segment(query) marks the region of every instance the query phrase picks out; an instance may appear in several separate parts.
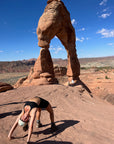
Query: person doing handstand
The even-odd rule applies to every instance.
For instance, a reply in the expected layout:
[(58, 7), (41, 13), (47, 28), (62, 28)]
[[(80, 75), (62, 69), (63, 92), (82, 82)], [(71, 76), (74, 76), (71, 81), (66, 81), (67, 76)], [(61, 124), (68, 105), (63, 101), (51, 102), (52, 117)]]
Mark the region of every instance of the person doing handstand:
[[(19, 115), (11, 129), (8, 135), (8, 138), (11, 139), (13, 138), (12, 135), (17, 126), (17, 125), (22, 126), (24, 131), (27, 131), (28, 130), (27, 144), (28, 142), (29, 144), (31, 136), (33, 129), (33, 124), (36, 116), (37, 122), (37, 126), (35, 127), (41, 127), (42, 125), (40, 121), (41, 111), (42, 108), (44, 108), (48, 111), (50, 115), (51, 124), (51, 128), (54, 132), (55, 130), (56, 132), (57, 128), (54, 122), (54, 113), (52, 108), (49, 102), (42, 98), (36, 96), (36, 97), (33, 98), (26, 102), (25, 103), (25, 104), (20, 115)], [(28, 125), (28, 121), (29, 123), (29, 128)]]

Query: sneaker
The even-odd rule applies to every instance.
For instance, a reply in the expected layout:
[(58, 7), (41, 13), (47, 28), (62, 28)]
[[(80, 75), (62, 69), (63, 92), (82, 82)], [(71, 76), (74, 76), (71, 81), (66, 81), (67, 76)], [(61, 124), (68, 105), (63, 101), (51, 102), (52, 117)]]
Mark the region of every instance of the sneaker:
[(37, 123), (36, 126), (38, 128), (42, 127), (43, 125), (41, 123)]

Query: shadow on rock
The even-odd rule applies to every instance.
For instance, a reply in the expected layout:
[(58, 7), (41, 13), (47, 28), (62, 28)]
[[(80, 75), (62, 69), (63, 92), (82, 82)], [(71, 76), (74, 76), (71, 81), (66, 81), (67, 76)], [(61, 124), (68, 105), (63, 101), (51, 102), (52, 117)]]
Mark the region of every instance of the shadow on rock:
[(21, 112), (21, 110), (17, 110), (17, 111), (8, 112), (0, 114), (0, 119), (4, 118), (11, 115), (15, 116), (20, 114)]
[(11, 102), (13, 103), (1, 104), (0, 106), (10, 105), (15, 104), (19, 104), (24, 103), (26, 102)]
[(31, 142), (28, 144), (73, 144), (71, 142), (61, 141), (46, 141), (42, 142)]
[(89, 94), (92, 98), (93, 96), (91, 91), (83, 81), (79, 79), (80, 80), (78, 80), (74, 83), (69, 84), (69, 86), (73, 86), (72, 87), (81, 85)]
[[(81, 121), (69, 120), (63, 120), (55, 122), (57, 126), (58, 130), (54, 132), (52, 132), (51, 128), (48, 128), (42, 131), (36, 132), (34, 132), (32, 133), (38, 135), (44, 133), (42, 134), (47, 135), (52, 134), (52, 135), (43, 139), (37, 141), (37, 142), (41, 142), (40, 141), (48, 139), (57, 135), (64, 131), (66, 129), (72, 126), (74, 126), (74, 125), (79, 123)], [(57, 124), (57, 123), (62, 123), (58, 125)]]

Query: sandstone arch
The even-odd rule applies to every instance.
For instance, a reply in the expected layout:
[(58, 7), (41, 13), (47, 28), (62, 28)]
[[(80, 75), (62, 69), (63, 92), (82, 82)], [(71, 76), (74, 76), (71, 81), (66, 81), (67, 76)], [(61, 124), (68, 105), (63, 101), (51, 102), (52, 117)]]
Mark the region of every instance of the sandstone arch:
[(68, 59), (67, 74), (69, 80), (77, 80), (80, 74), (80, 65), (77, 56), (76, 51), (75, 40), (76, 42), (75, 31), (71, 23), (70, 14), (66, 8), (64, 4), (61, 0), (48, 0), (47, 3), (47, 5), (42, 15), (39, 20), (37, 30), (38, 40), (39, 40), (38, 44), (41, 48), (40, 53), (40, 55), (37, 60), (34, 66), (33, 71), (29, 76), (27, 80), (25, 80), (34, 83), (35, 79), (39, 85), (40, 82), (41, 84), (48, 83), (54, 83), (56, 82), (54, 76), (53, 64), (49, 50), (49, 45), (52, 38), (53, 40), (54, 36), (57, 36), (60, 40), (61, 42), (64, 46), (67, 52)]

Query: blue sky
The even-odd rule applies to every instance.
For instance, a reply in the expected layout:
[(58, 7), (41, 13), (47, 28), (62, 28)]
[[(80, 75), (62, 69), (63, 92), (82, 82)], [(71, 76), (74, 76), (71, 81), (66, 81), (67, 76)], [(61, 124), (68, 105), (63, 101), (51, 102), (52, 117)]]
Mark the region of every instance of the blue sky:
[[(11, 61), (27, 59), (36, 58), (39, 56), (40, 48), (38, 45), (38, 41), (36, 33), (37, 24), (39, 19), (42, 14), (47, 3), (47, 0), (0, 0), (0, 61)], [(114, 56), (114, 0), (62, 0), (70, 13), (71, 21), (76, 32), (76, 45), (77, 53), (79, 58), (92, 57)], [(53, 58), (60, 58), (65, 59), (67, 58), (67, 54), (64, 48), (59, 40), (55, 37), (50, 44), (50, 53)]]

